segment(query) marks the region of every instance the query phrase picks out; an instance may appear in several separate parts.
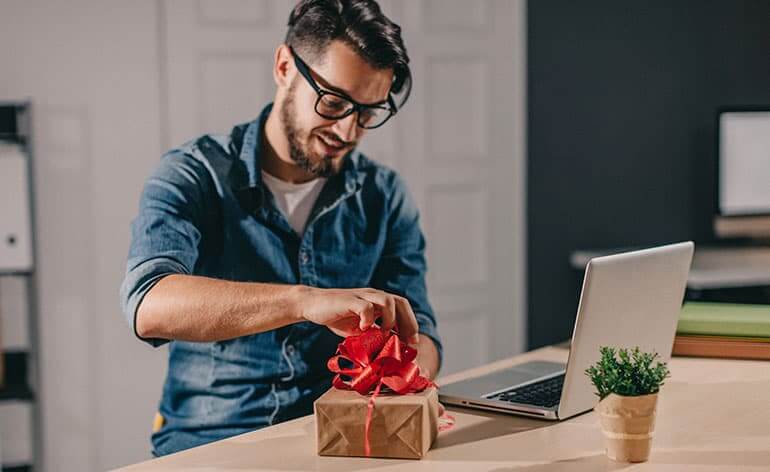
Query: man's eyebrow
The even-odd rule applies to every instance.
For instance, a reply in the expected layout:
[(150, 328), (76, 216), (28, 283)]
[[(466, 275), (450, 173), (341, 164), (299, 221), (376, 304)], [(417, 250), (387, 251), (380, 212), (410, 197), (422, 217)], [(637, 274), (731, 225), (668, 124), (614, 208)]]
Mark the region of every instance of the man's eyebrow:
[(316, 81), (322, 88), (335, 93), (362, 105), (376, 106), (388, 103), (387, 96), (380, 101), (371, 103), (363, 103), (356, 100), (346, 91), (338, 87), (334, 86), (330, 84), (319, 74), (310, 66), (308, 66), (310, 73), (314, 75)]

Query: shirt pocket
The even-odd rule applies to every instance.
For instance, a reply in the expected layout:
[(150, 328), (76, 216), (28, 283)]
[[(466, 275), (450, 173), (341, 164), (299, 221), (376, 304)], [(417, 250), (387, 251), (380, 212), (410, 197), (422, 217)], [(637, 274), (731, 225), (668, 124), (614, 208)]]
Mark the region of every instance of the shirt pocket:
[(275, 331), (269, 331), (263, 333), (212, 343), (211, 348), (211, 355), (214, 360), (214, 370), (212, 377), (217, 383), (221, 384), (251, 382), (256, 383), (271, 383), (279, 368), (280, 344), (275, 339)]
[(343, 237), (330, 243), (317, 246), (315, 251), (316, 263), (315, 267), (319, 286), (333, 288), (352, 288), (365, 287), (369, 285), (381, 253), (381, 245), (377, 242), (369, 242), (353, 233), (348, 233)]

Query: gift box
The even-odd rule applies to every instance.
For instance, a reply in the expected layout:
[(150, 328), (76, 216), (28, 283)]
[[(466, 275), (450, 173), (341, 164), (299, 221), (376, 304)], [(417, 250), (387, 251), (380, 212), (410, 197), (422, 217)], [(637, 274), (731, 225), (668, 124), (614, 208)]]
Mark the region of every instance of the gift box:
[[(390, 458), (419, 459), (426, 455), (438, 433), (439, 404), (437, 390), (432, 386), (420, 392), (403, 395), (397, 395), (380, 392), (374, 400), (366, 433), (371, 395), (361, 395), (355, 391), (332, 388), (323, 395), (314, 403), (317, 443), (317, 454), (324, 456), (352, 456)], [(369, 454), (367, 454), (366, 441), (368, 435)]]

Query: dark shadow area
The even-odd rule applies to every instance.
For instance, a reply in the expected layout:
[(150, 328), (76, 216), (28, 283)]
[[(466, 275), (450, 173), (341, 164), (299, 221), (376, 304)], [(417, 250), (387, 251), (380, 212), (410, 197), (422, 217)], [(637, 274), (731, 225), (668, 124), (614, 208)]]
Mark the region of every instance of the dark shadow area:
[(467, 413), (484, 418), (479, 421), (466, 427), (456, 427), (439, 435), (432, 449), (435, 450), (502, 436), (534, 430), (555, 424), (554, 422), (513, 416), (462, 408), (453, 406), (449, 410), (450, 414), (457, 412)]
[(652, 0), (643, 2), (541, 0), (528, 2), (528, 252), (528, 336), (530, 349), (549, 344), (571, 336), (582, 275), (568, 265), (570, 251), (648, 245), (690, 239), (700, 243), (712, 240), (711, 217), (714, 210), (715, 110), (722, 105), (770, 104), (770, 34), (770, 2), (759, 0), (718, 1), (714, 0)]

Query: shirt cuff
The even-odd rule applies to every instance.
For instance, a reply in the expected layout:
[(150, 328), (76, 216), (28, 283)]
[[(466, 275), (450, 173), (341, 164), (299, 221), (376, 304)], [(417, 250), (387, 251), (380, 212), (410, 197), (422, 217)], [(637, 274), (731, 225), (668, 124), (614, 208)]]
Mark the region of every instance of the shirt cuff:
[(136, 313), (143, 299), (153, 286), (165, 276), (175, 274), (187, 274), (188, 270), (180, 263), (174, 259), (163, 257), (158, 257), (143, 262), (128, 270), (121, 288), (122, 309), (127, 321), (137, 338), (148, 343), (154, 347), (158, 347), (169, 342), (169, 340), (157, 338), (144, 338), (139, 335), (136, 329)]

